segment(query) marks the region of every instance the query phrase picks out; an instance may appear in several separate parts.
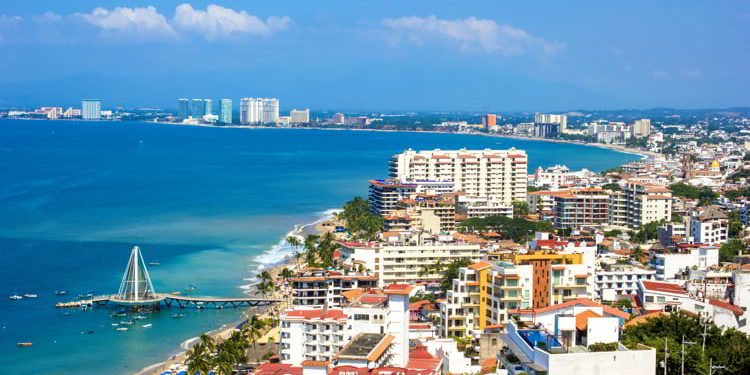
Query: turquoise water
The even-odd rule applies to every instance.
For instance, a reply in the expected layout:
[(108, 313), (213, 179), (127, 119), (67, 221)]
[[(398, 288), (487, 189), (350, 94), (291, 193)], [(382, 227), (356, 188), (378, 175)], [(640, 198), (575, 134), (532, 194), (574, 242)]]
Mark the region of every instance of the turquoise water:
[[(155, 313), (126, 332), (114, 332), (108, 308), (96, 308), (89, 312), (72, 311), (68, 317), (52, 306), (61, 299), (53, 294), (56, 289), (68, 289), (73, 296), (91, 289), (103, 294), (116, 291), (132, 245), (140, 245), (146, 262), (161, 262), (161, 266), (149, 269), (157, 291), (178, 291), (195, 282), (198, 295), (241, 296), (260, 265), (280, 261), (288, 251), (280, 242), (295, 225), (310, 223), (354, 196), (367, 194), (366, 179), (386, 177), (386, 158), (407, 148), (521, 148), (529, 152), (529, 169), (563, 163), (570, 167), (599, 170), (612, 167), (639, 157), (602, 149), (576, 145), (460, 135), (349, 131), (270, 129), (228, 129), (117, 122), (37, 121), (0, 120), (0, 329), (0, 370), (14, 374), (125, 374), (162, 360), (179, 349), (180, 343), (200, 333), (240, 319), (240, 310), (187, 310), (185, 319), (171, 319), (174, 309)], [(40, 298), (11, 301), (6, 297), (14, 293), (37, 293)], [(35, 343), (31, 348), (15, 347), (21, 340)], [(152, 328), (140, 328), (145, 323), (153, 324)], [(93, 329), (94, 334), (80, 334)]]

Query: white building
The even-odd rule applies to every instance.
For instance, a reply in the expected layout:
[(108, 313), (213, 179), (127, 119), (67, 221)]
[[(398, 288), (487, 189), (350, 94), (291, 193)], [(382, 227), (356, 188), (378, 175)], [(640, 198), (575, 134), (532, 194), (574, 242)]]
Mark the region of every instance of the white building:
[(506, 205), (511, 205), (515, 201), (525, 201), (527, 188), (527, 167), (528, 159), (525, 151), (512, 148), (508, 150), (439, 150), (415, 151), (410, 149), (400, 154), (393, 155), (389, 163), (390, 177), (405, 182), (411, 182), (427, 180), (434, 181), (453, 181), (455, 192), (461, 191), (470, 196), (484, 197), (495, 196)]
[(242, 124), (276, 124), (279, 120), (279, 100), (275, 98), (242, 98), (240, 101), (240, 120)]
[(624, 191), (628, 204), (627, 208), (628, 216), (628, 226), (634, 229), (638, 229), (642, 226), (651, 222), (663, 220), (667, 221), (671, 221), (672, 201), (672, 195), (671, 190), (661, 185), (648, 183), (637, 181), (628, 181), (623, 191)]
[(560, 133), (565, 134), (567, 131), (567, 116), (562, 114), (547, 114), (539, 113), (535, 115), (535, 123), (540, 124), (559, 124)]
[(722, 244), (728, 242), (728, 217), (724, 212), (712, 207), (709, 207), (699, 211), (694, 211), (691, 220), (691, 233), (693, 238), (696, 243), (711, 244)]
[(473, 262), (479, 261), (482, 257), (480, 245), (452, 242), (425, 244), (420, 244), (404, 242), (379, 243), (340, 242), (340, 252), (343, 262), (359, 263), (378, 276), (379, 286), (395, 283), (410, 283), (415, 284), (419, 281), (437, 281), (441, 279), (442, 275), (436, 273), (427, 275), (420, 275), (423, 266), (439, 262), (447, 264), (460, 259), (467, 259)]
[(412, 287), (408, 285), (390, 285), (382, 291), (388, 296), (365, 300), (366, 295), (350, 305), (335, 310), (323, 309), (304, 309), (288, 310), (281, 315), (280, 339), (280, 357), (282, 364), (305, 365), (305, 361), (322, 362), (338, 361), (338, 365), (370, 368), (388, 366), (405, 367), (409, 359), (409, 319), (408, 300)]
[(513, 206), (504, 204), (502, 201), (494, 197), (471, 197), (463, 195), (457, 196), (456, 213), (466, 216), (466, 218), (481, 218), (493, 216), (505, 216), (511, 218), (513, 217)]
[(595, 277), (595, 292), (598, 299), (605, 301), (616, 301), (626, 295), (635, 295), (637, 292), (639, 280), (654, 280), (657, 271), (635, 266), (629, 265), (616, 264), (597, 269)]
[(537, 187), (542, 187), (546, 186), (550, 189), (555, 190), (565, 186), (575, 186), (591, 178), (596, 177), (596, 174), (586, 169), (582, 169), (581, 171), (571, 171), (567, 166), (561, 165), (557, 165), (544, 169), (538, 167), (535, 173), (529, 176), (529, 185)]
[(94, 99), (88, 99), (82, 101), (82, 116), (84, 120), (97, 120), (101, 118), (101, 101)]
[(632, 135), (635, 137), (648, 137), (651, 133), (651, 119), (641, 119), (635, 121), (632, 127)]
[(310, 121), (310, 111), (309, 109), (301, 110), (293, 109), (289, 112), (290, 122), (290, 123), (294, 124), (305, 123), (309, 123)]
[(698, 244), (694, 245), (688, 244), (678, 244), (678, 253), (658, 253), (650, 252), (649, 267), (656, 269), (656, 280), (674, 279), (675, 275), (688, 269), (695, 267), (698, 269), (702, 269), (719, 264), (719, 249), (715, 247), (702, 245)]

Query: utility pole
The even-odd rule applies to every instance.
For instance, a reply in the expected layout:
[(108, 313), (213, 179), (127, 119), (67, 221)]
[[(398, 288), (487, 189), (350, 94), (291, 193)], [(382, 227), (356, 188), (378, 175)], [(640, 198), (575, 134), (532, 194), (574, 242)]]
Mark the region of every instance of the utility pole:
[[(667, 375), (667, 358), (669, 358), (669, 353), (667, 350), (667, 339), (665, 336), (664, 341), (664, 375)], [(712, 374), (707, 374), (710, 375)]]
[(705, 351), (705, 347), (707, 332), (707, 322), (704, 322), (704, 332), (702, 335), (703, 339), (702, 346), (702, 353), (703, 355)]
[(687, 342), (686, 343), (684, 333), (682, 337), (681, 350), (681, 375), (684, 375), (684, 368), (685, 348), (685, 344), (694, 344), (694, 342)]

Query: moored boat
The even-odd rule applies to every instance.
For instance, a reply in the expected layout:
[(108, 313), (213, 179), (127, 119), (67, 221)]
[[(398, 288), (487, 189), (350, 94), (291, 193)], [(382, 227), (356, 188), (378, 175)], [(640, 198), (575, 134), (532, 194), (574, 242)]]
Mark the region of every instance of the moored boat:
[(28, 298), (36, 298), (39, 296), (35, 294), (26, 293), (28, 294), (24, 294), (23, 297)]
[(20, 300), (24, 298), (20, 295), (16, 294), (9, 296), (9, 299), (14, 300)]
[(129, 329), (126, 327), (119, 327), (115, 329), (118, 331), (126, 331)]
[(16, 344), (18, 345), (16, 346), (23, 347), (31, 347), (33, 344), (30, 342), (20, 342)]
[(62, 295), (67, 295), (69, 292), (66, 290), (57, 290), (56, 289), (55, 294), (59, 296)]
[(142, 328), (148, 328), (152, 326), (152, 324), (150, 323), (148, 324), (146, 324), (142, 325)]

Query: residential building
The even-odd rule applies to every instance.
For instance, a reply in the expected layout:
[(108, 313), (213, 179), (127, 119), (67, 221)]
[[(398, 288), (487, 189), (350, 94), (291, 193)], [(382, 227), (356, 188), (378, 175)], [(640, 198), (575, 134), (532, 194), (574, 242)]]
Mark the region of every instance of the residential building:
[(649, 251), (649, 267), (656, 269), (656, 280), (673, 279), (677, 274), (694, 267), (698, 269), (702, 269), (719, 264), (719, 249), (715, 247), (701, 244), (677, 244), (677, 252), (661, 252)]
[(189, 117), (190, 115), (190, 100), (188, 99), (182, 98), (178, 100), (177, 113), (177, 117), (179, 120), (183, 120)]
[(275, 98), (242, 98), (240, 101), (240, 119), (242, 124), (276, 124), (279, 120), (279, 100)]
[(422, 181), (405, 183), (394, 179), (389, 179), (385, 180), (369, 180), (369, 194), (368, 198), (371, 211), (376, 214), (383, 215), (392, 213), (392, 211), (400, 209), (400, 201), (410, 198), (417, 193), (437, 195), (438, 194), (446, 194), (452, 192), (454, 184), (450, 181)]
[(190, 103), (190, 118), (201, 120), (207, 113), (205, 112), (206, 108), (206, 104), (203, 99), (192, 99)]
[(482, 116), (482, 124), (484, 128), (484, 129), (489, 130), (490, 128), (491, 127), (496, 125), (496, 121), (497, 117), (495, 114), (488, 114)]
[(80, 117), (81, 115), (81, 110), (79, 109), (75, 109), (71, 107), (70, 107), (64, 112), (63, 113), (63, 117), (67, 118)]
[(632, 127), (632, 135), (635, 137), (648, 137), (651, 133), (651, 119), (641, 119), (635, 121)]
[(567, 133), (567, 116), (562, 114), (547, 114), (539, 113), (535, 115), (535, 123), (540, 124), (554, 124), (558, 125), (559, 133), (563, 134)]
[(233, 108), (231, 99), (220, 99), (219, 105), (218, 122), (223, 124), (228, 125), (232, 124), (232, 112)]
[(85, 120), (97, 120), (101, 119), (101, 100), (91, 99), (87, 99), (82, 101), (82, 118)]
[(330, 307), (336, 307), (341, 306), (344, 301), (345, 292), (358, 289), (368, 289), (377, 287), (378, 281), (378, 277), (369, 273), (327, 271), (319, 268), (303, 269), (294, 277), (288, 280), (292, 290), (291, 296), (292, 304), (296, 306), (319, 307), (327, 306)]
[(691, 219), (691, 234), (695, 242), (710, 245), (727, 243), (728, 239), (728, 215), (724, 212), (714, 207), (707, 207), (693, 212)]
[(512, 205), (512, 201), (526, 201), (527, 157), (525, 151), (513, 149), (505, 150), (443, 150), (415, 151), (410, 149), (400, 154), (392, 156), (389, 165), (390, 177), (402, 182), (435, 181), (453, 181), (455, 192), (463, 192), (467, 195), (481, 197), (495, 196), (506, 205)]
[(660, 244), (665, 247), (672, 247), (679, 243), (694, 243), (693, 238), (688, 235), (689, 226), (682, 222), (678, 223), (671, 222), (657, 228), (657, 233)]
[(513, 206), (504, 204), (502, 201), (494, 197), (471, 197), (460, 194), (456, 196), (456, 213), (462, 215), (466, 218), (481, 218), (493, 216), (503, 216), (511, 218), (513, 217)]
[(568, 167), (563, 165), (557, 165), (545, 169), (538, 167), (534, 174), (529, 176), (529, 185), (537, 187), (545, 187), (552, 190), (560, 189), (567, 186), (567, 187), (574, 186), (591, 179), (597, 177), (595, 173), (585, 169), (578, 171), (570, 171)]
[(45, 115), (48, 119), (56, 119), (62, 116), (63, 112), (63, 111), (61, 107), (41, 107), (39, 111), (40, 112)]
[(637, 229), (646, 224), (656, 221), (671, 221), (671, 209), (672, 197), (671, 190), (662, 185), (647, 183), (636, 181), (628, 181), (625, 186), (624, 191), (627, 200), (628, 208), (628, 226), (633, 229)]
[(280, 358), (282, 363), (294, 365), (318, 365), (325, 369), (330, 361), (336, 360), (338, 365), (368, 368), (389, 366), (406, 367), (409, 362), (409, 321), (408, 298), (413, 286), (394, 284), (385, 288), (381, 294), (371, 298), (367, 293), (340, 309), (302, 309), (288, 310), (281, 315), (280, 340)]
[(584, 263), (584, 253), (566, 253), (555, 251), (535, 251), (525, 254), (515, 254), (513, 262), (516, 265), (533, 265), (532, 283), (533, 287), (532, 308), (541, 308), (578, 298), (592, 298), (594, 293), (593, 278), (589, 273), (589, 266)]
[(608, 225), (613, 226), (627, 228), (628, 226), (628, 198), (625, 193), (616, 191), (610, 191), (609, 193), (608, 210)]
[(346, 117), (344, 113), (334, 113), (331, 120), (332, 123), (338, 125), (342, 125), (346, 124)]
[[(634, 349), (630, 349), (618, 342), (619, 328), (616, 317), (603, 316), (593, 310), (586, 310), (575, 315), (559, 314), (555, 326), (538, 328), (521, 328), (513, 321), (509, 322), (506, 333), (501, 336), (509, 349), (498, 354), (502, 367), (508, 370), (508, 374), (544, 374), (567, 375), (596, 374), (621, 375), (642, 374), (656, 374), (656, 349), (641, 345)], [(616, 343), (616, 349), (612, 351), (589, 351), (589, 346), (595, 343)], [(560, 334), (551, 333), (551, 328)]]
[(425, 265), (429, 265), (439, 262), (447, 264), (460, 259), (465, 259), (475, 262), (480, 260), (482, 256), (480, 245), (457, 242), (438, 242), (421, 244), (410, 242), (390, 242), (374, 243), (338, 242), (341, 246), (340, 251), (342, 261), (347, 261), (360, 263), (368, 270), (378, 275), (379, 285), (387, 285), (393, 283), (410, 283), (415, 284), (419, 281), (439, 281), (442, 277), (440, 273), (420, 274)]
[(534, 123), (534, 131), (533, 136), (537, 138), (553, 138), (557, 137), (560, 133), (560, 124), (540, 123)]
[(529, 207), (530, 212), (533, 213), (542, 214), (546, 213), (550, 216), (554, 215), (555, 206), (555, 202), (554, 197), (559, 192), (553, 191), (535, 191), (527, 194), (527, 203)]
[(203, 116), (209, 115), (213, 115), (214, 113), (213, 100), (211, 99), (204, 99), (203, 101), (204, 107), (203, 112)]
[(609, 197), (605, 191), (601, 189), (582, 189), (574, 190), (560, 191), (553, 195), (555, 216), (554, 223), (557, 228), (565, 228), (576, 229), (586, 225), (598, 226), (607, 224), (609, 219), (608, 212)]
[(603, 265), (595, 272), (595, 291), (596, 297), (600, 300), (614, 302), (626, 297), (637, 293), (638, 285), (638, 281), (643, 280), (655, 280), (657, 271), (629, 264), (615, 264), (613, 265)]
[(309, 123), (310, 121), (310, 110), (308, 109), (302, 110), (292, 109), (289, 114), (290, 119), (290, 123), (295, 124), (305, 123)]
[(435, 234), (443, 233), (448, 234), (454, 232), (456, 212), (455, 199), (446, 197), (442, 195), (435, 195), (414, 193), (410, 198), (399, 201), (398, 205), (399, 211), (414, 219), (412, 226), (412, 230), (417, 230)]

